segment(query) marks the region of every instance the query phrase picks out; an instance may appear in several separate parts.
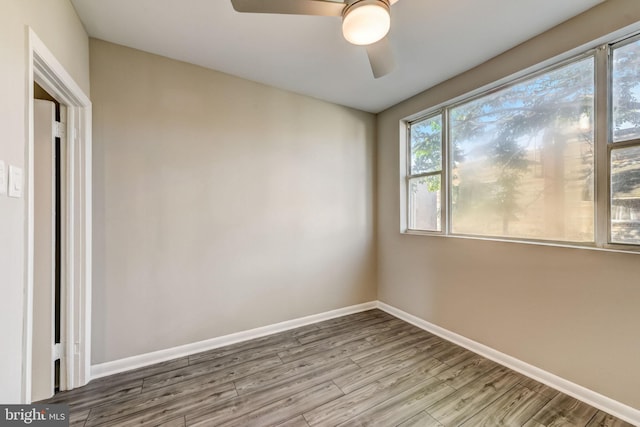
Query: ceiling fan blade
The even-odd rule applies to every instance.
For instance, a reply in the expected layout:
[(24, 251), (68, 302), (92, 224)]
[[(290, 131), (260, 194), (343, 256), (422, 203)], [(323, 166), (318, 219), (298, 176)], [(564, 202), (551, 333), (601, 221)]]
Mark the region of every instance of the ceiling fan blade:
[(341, 16), (345, 5), (343, 1), (319, 0), (231, 0), (234, 9), (239, 12), (258, 13), (289, 14), (311, 15), (330, 16)]
[(394, 70), (396, 66), (392, 48), (387, 37), (385, 37), (377, 42), (370, 45), (366, 46), (367, 53), (373, 74), (376, 79), (388, 74)]
[(395, 4), (398, 0), (389, 0), (390, 4), (391, 5)]

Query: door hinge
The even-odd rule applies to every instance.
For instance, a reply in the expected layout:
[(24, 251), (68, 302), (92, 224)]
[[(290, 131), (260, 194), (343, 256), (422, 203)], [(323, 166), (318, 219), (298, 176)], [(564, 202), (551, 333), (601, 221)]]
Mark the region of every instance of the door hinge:
[(54, 345), (54, 361), (56, 360), (63, 359), (65, 355), (65, 348), (63, 344), (64, 343), (57, 343), (55, 344)]
[(54, 136), (60, 138), (60, 139), (64, 139), (66, 134), (66, 128), (65, 123), (58, 122), (54, 122)]

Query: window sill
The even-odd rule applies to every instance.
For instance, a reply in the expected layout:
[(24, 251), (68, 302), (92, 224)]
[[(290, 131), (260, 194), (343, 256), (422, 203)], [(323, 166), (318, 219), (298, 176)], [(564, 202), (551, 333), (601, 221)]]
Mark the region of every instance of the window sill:
[(404, 235), (423, 236), (441, 238), (448, 238), (485, 241), (542, 246), (558, 247), (563, 248), (588, 250), (632, 254), (640, 254), (640, 246), (630, 245), (609, 244), (601, 246), (591, 243), (580, 243), (566, 242), (546, 241), (536, 240), (500, 238), (457, 234), (446, 234), (442, 232), (434, 232), (415, 230), (405, 230), (400, 233)]

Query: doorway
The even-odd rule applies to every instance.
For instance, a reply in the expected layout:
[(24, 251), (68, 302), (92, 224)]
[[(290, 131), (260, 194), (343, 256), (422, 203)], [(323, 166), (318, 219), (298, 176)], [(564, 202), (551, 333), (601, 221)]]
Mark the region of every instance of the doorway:
[[(46, 378), (45, 394), (55, 392), (56, 386), (60, 390), (71, 389), (85, 385), (90, 380), (91, 304), (91, 101), (30, 27), (28, 28), (28, 115), (27, 119), (28, 139), (26, 154), (26, 267), (24, 320), (22, 401), (27, 404), (40, 397), (34, 383), (39, 379)], [(49, 211), (57, 220), (48, 217), (49, 231), (43, 234), (37, 232), (38, 209), (35, 197), (40, 167), (36, 168), (37, 156), (35, 137), (36, 84), (53, 99), (66, 108), (66, 125), (58, 126), (64, 134), (59, 145), (54, 142), (50, 148), (50, 172), (53, 176)], [(48, 277), (51, 284), (44, 287), (50, 291), (49, 301), (35, 298), (40, 289), (35, 286), (40, 267), (44, 271), (43, 276)], [(46, 374), (38, 375), (34, 368), (41, 353), (35, 346), (39, 341), (51, 355), (42, 358)], [(42, 267), (37, 256), (40, 235), (50, 236), (50, 241), (44, 245), (44, 259), (49, 259), (49, 266)], [(49, 337), (41, 341), (36, 335), (44, 331)], [(41, 328), (38, 323), (46, 320), (50, 323)], [(65, 109), (61, 108), (59, 117), (64, 118)], [(55, 346), (49, 346), (50, 342), (60, 342)], [(59, 360), (56, 374), (55, 360)], [(60, 177), (55, 179), (56, 168)], [(44, 310), (38, 306), (43, 301)], [(53, 361), (53, 369), (47, 364)]]
[(59, 102), (36, 83), (34, 83), (34, 254), (32, 372), (32, 401), (37, 401), (51, 397), (55, 393), (66, 389), (65, 381), (66, 377), (62, 371), (66, 367), (63, 323), (65, 311), (62, 306), (64, 287), (64, 264), (62, 260), (64, 255), (65, 205), (65, 186), (63, 180), (66, 175), (64, 158), (66, 153), (66, 107)]

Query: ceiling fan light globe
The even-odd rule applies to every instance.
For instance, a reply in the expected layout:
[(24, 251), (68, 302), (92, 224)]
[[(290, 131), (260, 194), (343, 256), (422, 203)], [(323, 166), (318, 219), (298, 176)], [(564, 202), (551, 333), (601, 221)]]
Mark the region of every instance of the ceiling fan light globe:
[(363, 2), (359, 4), (356, 4), (344, 13), (342, 27), (344, 36), (347, 41), (356, 45), (368, 45), (376, 42), (385, 37), (390, 28), (390, 17), (389, 10), (384, 3), (378, 2), (373, 3)]

